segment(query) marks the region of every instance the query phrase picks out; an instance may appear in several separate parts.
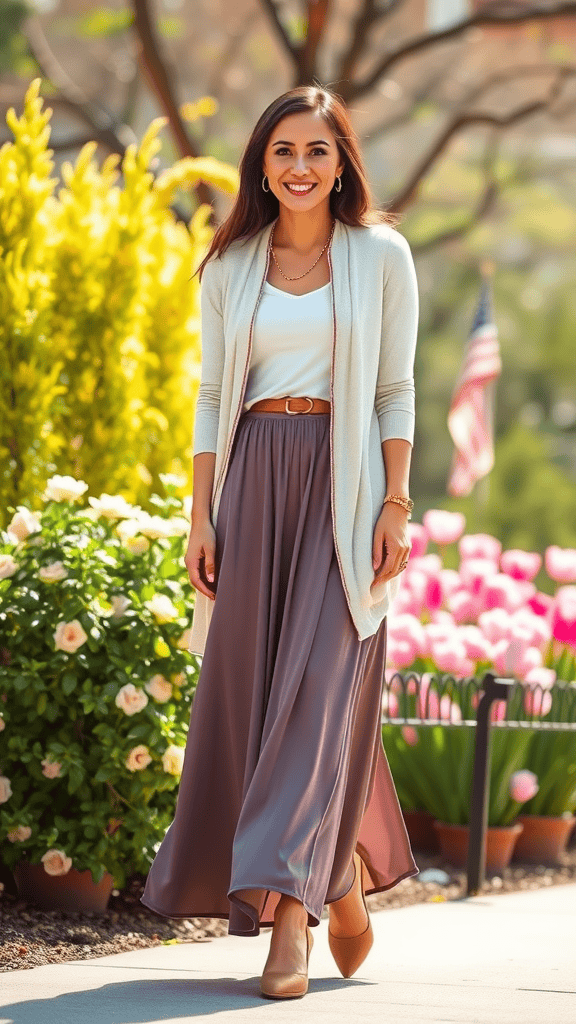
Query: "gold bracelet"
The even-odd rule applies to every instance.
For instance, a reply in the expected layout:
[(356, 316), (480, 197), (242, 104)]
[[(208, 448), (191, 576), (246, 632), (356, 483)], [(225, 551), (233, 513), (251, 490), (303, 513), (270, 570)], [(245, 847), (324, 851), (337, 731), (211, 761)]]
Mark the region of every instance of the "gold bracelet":
[(408, 513), (408, 519), (411, 520), (411, 514), (414, 504), (413, 499), (405, 498), (399, 495), (386, 495), (383, 503), (384, 505), (387, 501), (391, 501), (400, 505), (405, 508)]

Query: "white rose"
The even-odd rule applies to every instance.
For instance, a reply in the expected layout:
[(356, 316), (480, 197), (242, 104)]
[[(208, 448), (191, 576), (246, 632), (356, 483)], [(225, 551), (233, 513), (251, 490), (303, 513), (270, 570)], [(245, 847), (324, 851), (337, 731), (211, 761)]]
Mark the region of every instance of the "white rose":
[(183, 474), (160, 473), (159, 478), (165, 487), (173, 486), (177, 488), (185, 486), (187, 482), (187, 476)]
[(169, 520), (171, 531), (173, 536), (177, 535), (186, 536), (190, 531), (191, 525), (190, 521), (181, 516), (174, 516)]
[(128, 537), (133, 537), (139, 533), (140, 526), (139, 521), (135, 518), (130, 518), (119, 521), (116, 526), (116, 531), (124, 543)]
[(180, 649), (188, 650), (191, 636), (191, 629), (189, 626), (183, 633), (179, 639), (176, 646)]
[(17, 828), (13, 829), (7, 833), (7, 837), (10, 842), (21, 842), (26, 840), (32, 835), (32, 830), (30, 826), (25, 826), (19, 825)]
[(161, 594), (155, 594), (153, 598), (143, 603), (151, 612), (159, 623), (164, 623), (178, 618), (178, 611), (167, 595)]
[(104, 492), (99, 498), (88, 497), (89, 504), (103, 516), (109, 520), (126, 519), (133, 516), (135, 511), (134, 506), (129, 503), (120, 495), (110, 495)]
[(88, 488), (88, 484), (83, 481), (79, 481), (70, 476), (63, 476), (56, 474), (47, 481), (42, 498), (45, 501), (70, 501), (77, 500)]
[(172, 684), (162, 674), (155, 674), (145, 685), (146, 691), (157, 701), (163, 703), (169, 700), (172, 695)]
[(40, 519), (30, 510), (24, 506), (19, 506), (7, 527), (7, 531), (18, 541), (22, 541), (32, 534), (42, 530)]
[(148, 703), (148, 697), (144, 691), (140, 688), (135, 687), (134, 683), (127, 683), (118, 692), (115, 699), (116, 705), (128, 715), (132, 715), (138, 713), (146, 707)]
[(148, 748), (143, 744), (141, 744), (131, 749), (125, 762), (127, 768), (133, 772), (143, 770), (152, 760)]
[(146, 537), (142, 536), (129, 536), (124, 540), (124, 545), (130, 553), (137, 555), (145, 553), (149, 549), (150, 544)]
[(113, 595), (111, 598), (111, 602), (113, 609), (113, 618), (120, 618), (131, 604), (131, 600), (124, 595)]
[(10, 780), (7, 776), (0, 775), (0, 803), (6, 803), (12, 794), (12, 790)]
[(42, 856), (41, 861), (44, 865), (45, 872), (54, 876), (66, 874), (70, 869), (72, 865), (72, 859), (66, 856), (64, 851), (52, 848)]
[(38, 571), (38, 575), (41, 580), (48, 583), (62, 580), (68, 576), (68, 572), (61, 561), (57, 561), (48, 564), (47, 566), (41, 567)]
[(62, 650), (72, 654), (87, 641), (87, 635), (78, 620), (73, 620), (69, 622), (60, 622), (54, 633), (54, 639), (57, 650)]
[(18, 563), (10, 554), (0, 554), (0, 579), (4, 579), (14, 575), (18, 568)]
[(163, 768), (166, 773), (174, 775), (180, 775), (183, 767), (185, 748), (177, 746), (173, 744), (167, 747), (162, 757)]
[(42, 773), (47, 779), (52, 779), (60, 777), (62, 765), (60, 762), (46, 758), (41, 761), (42, 767)]
[(163, 518), (157, 515), (151, 516), (146, 513), (143, 513), (138, 517), (140, 533), (153, 539), (162, 538), (167, 538), (173, 535), (169, 520)]

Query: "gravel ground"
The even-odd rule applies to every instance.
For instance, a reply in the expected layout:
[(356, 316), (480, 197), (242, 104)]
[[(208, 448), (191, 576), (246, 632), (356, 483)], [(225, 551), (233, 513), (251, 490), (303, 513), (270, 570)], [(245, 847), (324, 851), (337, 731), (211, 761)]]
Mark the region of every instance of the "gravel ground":
[[(107, 910), (102, 914), (80, 913), (76, 914), (42, 910), (20, 899), (10, 887), (10, 878), (0, 892), (0, 972), (36, 967), (43, 964), (88, 959), (129, 950), (170, 943), (188, 943), (208, 941), (227, 934), (228, 921), (216, 918), (168, 919), (155, 914), (138, 901), (146, 880), (140, 875), (134, 875), (123, 891), (111, 896)], [(440, 854), (430, 855), (413, 850), (421, 875), (401, 881), (392, 890), (366, 897), (370, 912), (427, 902), (462, 898), (466, 891), (466, 872), (451, 866)], [(502, 875), (489, 876), (482, 889), (483, 893), (507, 892), (536, 889), (576, 881), (576, 837), (574, 833), (560, 865), (550, 866), (513, 862)], [(422, 880), (422, 874), (432, 868), (443, 870), (449, 876), (445, 883)], [(329, 915), (326, 907), (323, 916)]]

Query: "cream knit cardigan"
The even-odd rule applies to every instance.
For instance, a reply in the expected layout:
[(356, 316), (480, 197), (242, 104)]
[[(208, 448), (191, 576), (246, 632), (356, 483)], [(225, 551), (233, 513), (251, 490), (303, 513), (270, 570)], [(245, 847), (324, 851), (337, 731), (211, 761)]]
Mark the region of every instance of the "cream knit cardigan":
[[(337, 219), (328, 253), (332, 283), (333, 341), (330, 389), (331, 404), (330, 427), (331, 501), (335, 548), (350, 613), (360, 641), (376, 632), (400, 587), (400, 575), (373, 587), (372, 544), (375, 524), (381, 512), (387, 487), (381, 442), (386, 438), (401, 437), (413, 444), (415, 415), (414, 361), (418, 327), (419, 303), (416, 273), (410, 248), (404, 236), (387, 224), (352, 227)], [(274, 220), (249, 239), (235, 239), (221, 258), (215, 257), (205, 267), (201, 284), (202, 356), (201, 382), (196, 405), (193, 454), (209, 450), (216, 453), (210, 516), (214, 527), (237, 424), (241, 414), (251, 356), (253, 323), (268, 270)], [(203, 656), (214, 602), (197, 590), (188, 651)], [(238, 615), (242, 614), (242, 580), (238, 580)]]

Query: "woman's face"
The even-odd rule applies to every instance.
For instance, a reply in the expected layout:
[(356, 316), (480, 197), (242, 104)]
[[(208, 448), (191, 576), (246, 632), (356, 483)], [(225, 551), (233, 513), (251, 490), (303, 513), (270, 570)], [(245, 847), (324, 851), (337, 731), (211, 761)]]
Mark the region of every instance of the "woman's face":
[[(311, 111), (288, 115), (281, 119), (272, 131), (265, 150), (263, 172), (268, 177), (269, 187), (281, 203), (294, 212), (312, 209), (320, 203), (328, 201), (336, 176), (341, 174), (345, 164), (340, 158), (334, 135), (319, 112)], [(309, 186), (304, 190), (292, 190), (287, 186), (291, 183)]]

